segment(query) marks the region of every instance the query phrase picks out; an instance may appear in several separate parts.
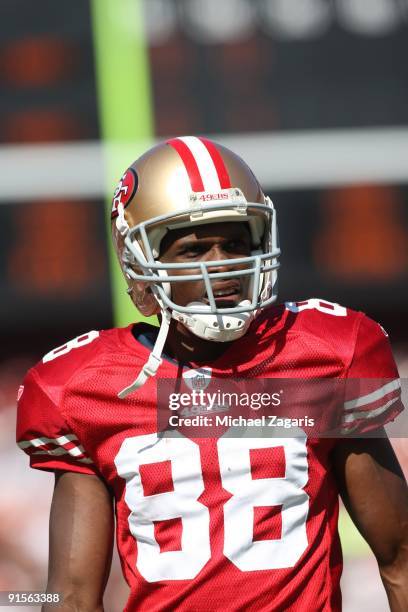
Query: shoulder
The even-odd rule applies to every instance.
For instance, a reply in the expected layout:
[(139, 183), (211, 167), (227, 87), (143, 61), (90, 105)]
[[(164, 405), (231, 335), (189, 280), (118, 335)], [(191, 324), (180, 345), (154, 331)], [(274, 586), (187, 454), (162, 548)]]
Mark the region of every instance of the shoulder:
[(67, 384), (77, 373), (82, 371), (91, 363), (99, 360), (106, 350), (105, 346), (109, 341), (109, 332), (99, 332), (94, 330), (81, 335), (50, 351), (27, 373), (19, 390), (17, 408), (17, 444), (30, 458), (30, 465), (35, 468), (47, 470), (65, 470), (93, 475), (95, 471), (92, 461), (74, 429), (66, 420), (61, 409), (62, 398)]
[[(41, 361), (28, 371), (19, 390), (17, 408), (17, 443), (30, 457), (30, 466), (47, 470), (59, 469), (90, 474), (96, 473), (91, 459), (81, 439), (81, 434), (70, 417), (70, 413), (66, 405), (66, 397), (76, 380), (88, 371), (99, 372), (105, 364), (113, 363), (116, 355), (126, 352), (126, 344), (120, 336), (126, 333), (127, 328), (99, 331), (91, 331), (81, 335), (48, 352)], [(81, 407), (86, 404), (81, 400)], [(79, 378), (80, 386), (83, 379)]]
[(367, 366), (371, 371), (379, 369), (379, 363), (393, 363), (391, 351), (387, 335), (381, 326), (361, 311), (357, 311), (321, 298), (312, 298), (295, 302), (286, 302), (266, 310), (260, 318), (264, 321), (265, 334), (281, 333), (286, 337), (294, 338), (297, 343), (317, 349), (324, 347), (339, 358), (346, 368), (356, 361), (366, 359)]
[[(291, 368), (297, 363), (302, 364), (302, 372), (311, 372), (317, 377), (319, 365), (323, 365), (320, 375), (328, 375), (347, 379), (344, 389), (344, 403), (341, 415), (341, 433), (361, 433), (377, 429), (396, 417), (404, 409), (401, 400), (401, 387), (388, 336), (384, 329), (376, 322), (363, 313), (320, 299), (314, 298), (299, 302), (288, 302), (280, 306), (280, 310), (269, 313), (269, 322), (274, 316), (280, 323), (280, 328), (283, 338), (280, 345), (285, 347)], [(339, 367), (332, 367), (335, 360)], [(281, 354), (286, 352), (282, 349)]]
[(365, 315), (361, 312), (355, 311), (342, 305), (320, 298), (310, 298), (305, 300), (294, 302), (289, 301), (284, 303), (284, 307), (287, 314), (287, 324), (295, 329), (319, 335), (337, 334), (341, 331), (351, 334), (357, 330), (361, 320)]
[(310, 298), (300, 301), (288, 301), (266, 309), (259, 318), (260, 322), (264, 321), (264, 327), (274, 333), (281, 331), (285, 333), (307, 334), (331, 341), (333, 337), (339, 338), (340, 334), (346, 335), (348, 342), (355, 336), (362, 319), (367, 316), (363, 313), (353, 310), (321, 298)]
[(122, 336), (127, 329), (114, 328), (107, 330), (92, 330), (80, 335), (49, 351), (27, 374), (24, 381), (24, 392), (26, 393), (27, 387), (37, 386), (57, 404), (59, 393), (72, 379), (88, 368), (93, 367), (100, 367), (110, 359), (114, 353), (120, 351)]
[(348, 375), (363, 377), (379, 377), (386, 376), (393, 377), (398, 375), (393, 356), (388, 336), (382, 326), (362, 312), (353, 310), (340, 305), (316, 298), (295, 303), (291, 302), (285, 303), (285, 307), (295, 319), (292, 328), (303, 333), (309, 333), (327, 343), (331, 344), (333, 348), (342, 358), (348, 369)]
[(307, 333), (333, 344), (340, 349), (348, 351), (354, 348), (363, 328), (365, 337), (384, 337), (384, 331), (379, 324), (372, 320), (363, 311), (357, 311), (342, 305), (320, 298), (312, 298), (296, 302), (285, 302), (284, 306), (287, 314), (286, 319), (286, 326), (299, 333)]

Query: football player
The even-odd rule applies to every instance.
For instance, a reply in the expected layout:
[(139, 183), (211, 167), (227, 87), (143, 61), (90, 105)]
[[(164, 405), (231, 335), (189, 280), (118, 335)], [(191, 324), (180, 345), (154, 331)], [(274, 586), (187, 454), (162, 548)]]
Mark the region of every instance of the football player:
[[(340, 579), (342, 560), (337, 528), (339, 492), (357, 527), (373, 550), (393, 612), (408, 610), (408, 494), (401, 470), (382, 428), (402, 410), (398, 375), (387, 338), (380, 326), (361, 313), (318, 299), (275, 305), (279, 251), (275, 208), (244, 161), (230, 150), (204, 138), (178, 137), (152, 148), (126, 170), (114, 194), (112, 209), (113, 239), (131, 298), (141, 314), (159, 316), (160, 328), (138, 323), (125, 328), (89, 332), (51, 351), (26, 375), (18, 406), (18, 444), (30, 457), (31, 467), (55, 472), (56, 480), (50, 519), (49, 591), (63, 593), (63, 610), (99, 611), (109, 573), (115, 521), (119, 556), (131, 593), (125, 610), (332, 611), (341, 609)], [(341, 432), (374, 432), (375, 437), (309, 437), (303, 432), (293, 437), (220, 435), (211, 437), (167, 436), (157, 425), (158, 380), (173, 379), (176, 385), (195, 377), (205, 385), (209, 380), (294, 378), (372, 380), (371, 388), (344, 397), (338, 422)]]

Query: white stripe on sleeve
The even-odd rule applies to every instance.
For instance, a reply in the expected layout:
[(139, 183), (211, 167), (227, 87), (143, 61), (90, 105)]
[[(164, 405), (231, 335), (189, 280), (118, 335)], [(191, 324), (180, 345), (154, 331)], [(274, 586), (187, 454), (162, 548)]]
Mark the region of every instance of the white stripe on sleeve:
[(78, 441), (78, 438), (73, 434), (68, 434), (68, 435), (55, 438), (50, 438), (46, 437), (36, 438), (29, 440), (18, 442), (18, 445), (22, 450), (31, 446), (38, 447), (47, 444), (51, 444), (62, 445), (66, 444), (70, 442)]
[[(36, 455), (45, 455), (56, 456), (69, 455), (79, 461), (85, 463), (92, 463), (92, 460), (86, 457), (86, 452), (84, 448), (81, 444), (74, 444), (79, 441), (78, 439), (73, 433), (55, 438), (42, 437), (18, 442), (18, 446), (22, 449), (27, 449), (31, 447), (36, 448), (46, 445), (52, 445), (56, 448), (37, 450), (31, 454)], [(73, 445), (70, 447), (66, 448), (66, 445)]]
[(374, 418), (378, 416), (384, 412), (392, 405), (400, 399), (399, 397), (395, 397), (387, 402), (383, 405), (377, 408), (370, 411), (354, 412), (344, 415), (343, 420), (344, 423), (350, 423), (357, 420), (362, 419), (370, 419)]
[(397, 390), (401, 388), (401, 383), (400, 379), (394, 379), (380, 388), (364, 396), (351, 400), (345, 402), (344, 405), (345, 410), (350, 411), (354, 410), (354, 409), (374, 402), (380, 399), (389, 393), (393, 391)]

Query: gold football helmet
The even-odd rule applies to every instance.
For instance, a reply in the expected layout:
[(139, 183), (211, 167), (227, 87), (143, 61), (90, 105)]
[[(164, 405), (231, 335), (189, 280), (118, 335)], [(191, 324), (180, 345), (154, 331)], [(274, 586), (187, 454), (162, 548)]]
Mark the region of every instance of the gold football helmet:
[[(153, 352), (134, 385), (120, 393), (122, 397), (143, 384), (149, 375), (154, 375), (161, 362), (161, 355), (171, 318), (178, 320), (193, 333), (204, 339), (223, 342), (237, 339), (245, 333), (256, 314), (275, 300), (279, 251), (276, 222), (276, 212), (270, 199), (265, 196), (253, 172), (240, 157), (228, 149), (207, 139), (188, 136), (171, 139), (152, 148), (132, 164), (123, 175), (115, 191), (112, 206), (112, 231), (118, 258), (129, 287), (128, 291), (137, 308), (145, 317), (161, 312), (161, 327)], [(171, 263), (160, 262), (160, 244), (167, 232), (176, 229), (218, 222), (246, 222), (251, 234), (251, 256), (218, 261)], [(217, 307), (212, 288), (212, 282), (236, 277), (250, 277), (248, 298), (230, 307)], [(172, 284), (191, 280), (204, 282), (207, 294), (207, 303), (195, 302), (183, 306), (172, 301)], [(184, 271), (181, 276), (176, 273), (180, 270)]]

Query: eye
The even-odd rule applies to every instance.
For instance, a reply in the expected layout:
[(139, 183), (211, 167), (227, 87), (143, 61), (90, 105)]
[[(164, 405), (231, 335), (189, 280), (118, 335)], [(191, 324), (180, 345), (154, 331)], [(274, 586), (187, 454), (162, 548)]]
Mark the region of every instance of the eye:
[(203, 254), (206, 250), (204, 246), (198, 245), (186, 245), (179, 250), (178, 255), (184, 257), (188, 258), (192, 258), (197, 257)]
[(238, 253), (249, 253), (250, 249), (250, 245), (249, 244), (246, 240), (240, 239), (232, 239), (234, 240), (229, 240), (225, 245), (225, 249), (228, 251)]

